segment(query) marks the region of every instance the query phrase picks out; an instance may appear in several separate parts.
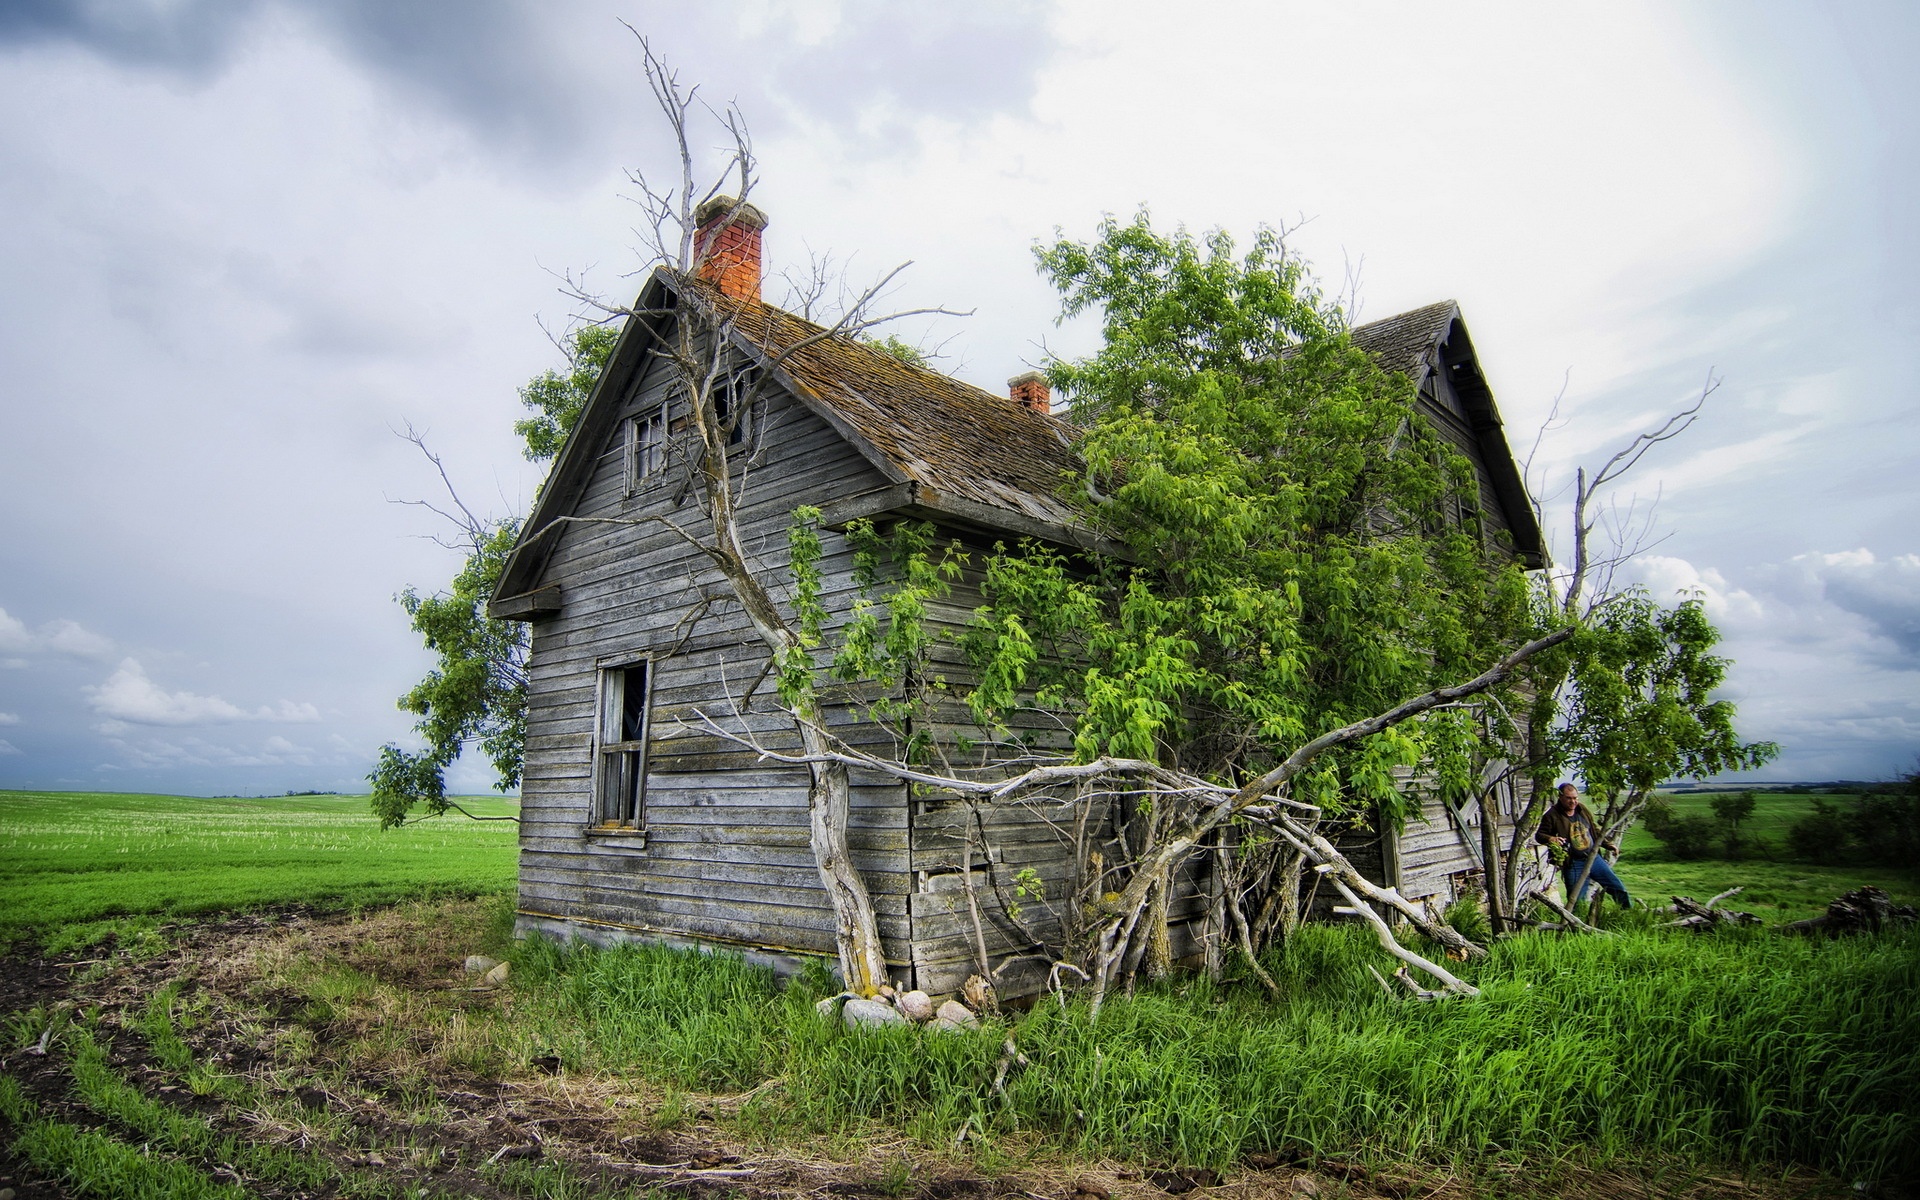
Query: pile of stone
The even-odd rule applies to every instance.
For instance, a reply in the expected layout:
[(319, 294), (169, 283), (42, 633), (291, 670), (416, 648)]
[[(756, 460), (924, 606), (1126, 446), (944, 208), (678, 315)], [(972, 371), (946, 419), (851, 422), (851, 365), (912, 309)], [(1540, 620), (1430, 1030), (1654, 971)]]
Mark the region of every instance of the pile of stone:
[(836, 1014), (849, 1028), (856, 1029), (912, 1024), (935, 1030), (952, 1031), (976, 1028), (980, 1025), (980, 1015), (992, 1005), (992, 986), (979, 976), (969, 978), (962, 992), (967, 1001), (951, 998), (937, 1004), (925, 991), (897, 989), (884, 984), (871, 998), (844, 993), (821, 1000), (815, 1006), (824, 1018), (832, 1019)]

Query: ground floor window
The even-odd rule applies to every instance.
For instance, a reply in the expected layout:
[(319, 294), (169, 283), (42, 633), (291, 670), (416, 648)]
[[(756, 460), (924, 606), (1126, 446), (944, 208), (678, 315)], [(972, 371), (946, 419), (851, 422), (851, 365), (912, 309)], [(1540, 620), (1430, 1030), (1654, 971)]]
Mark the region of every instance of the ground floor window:
[(600, 681), (600, 710), (597, 734), (595, 824), (604, 828), (644, 829), (646, 752), (650, 682), (649, 663), (640, 663), (602, 669)]

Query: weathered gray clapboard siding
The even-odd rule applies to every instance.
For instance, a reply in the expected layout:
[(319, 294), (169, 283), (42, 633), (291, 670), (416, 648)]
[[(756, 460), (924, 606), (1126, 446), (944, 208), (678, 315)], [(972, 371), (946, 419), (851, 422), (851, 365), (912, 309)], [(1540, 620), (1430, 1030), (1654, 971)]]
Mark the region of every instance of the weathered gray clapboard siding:
[[(528, 741), (523, 800), (520, 906), (525, 926), (595, 936), (645, 936), (761, 948), (779, 953), (834, 954), (832, 922), (808, 840), (805, 769), (763, 762), (751, 750), (697, 728), (696, 710), (775, 749), (794, 745), (791, 724), (774, 711), (767, 679), (744, 714), (732, 712), (724, 693), (742, 698), (768, 659), (706, 559), (658, 524), (570, 523), (557, 537), (543, 578), (561, 585), (561, 612), (534, 624), (528, 701), (536, 732)], [(887, 482), (822, 421), (784, 397), (772, 397), (762, 424), (778, 434), (753, 472), (739, 524), (750, 551), (781, 562), (792, 508), (883, 487)], [(646, 786), (644, 836), (590, 834), (597, 674), (601, 665), (652, 657), (652, 744)], [(904, 787), (892, 779), (860, 779), (853, 788), (848, 840), (857, 865), (869, 883), (890, 960), (909, 963), (909, 842)], [(703, 517), (692, 500), (675, 505), (679, 480), (671, 469), (627, 495), (621, 425), (617, 423), (572, 512), (576, 516), (633, 522), (664, 515), (697, 529)], [(828, 533), (821, 568), (830, 608), (844, 611), (853, 562), (844, 542)], [(659, 402), (665, 377), (656, 367), (637, 384), (626, 410), (641, 412)], [(852, 713), (833, 712), (830, 724), (855, 743), (875, 737)]]

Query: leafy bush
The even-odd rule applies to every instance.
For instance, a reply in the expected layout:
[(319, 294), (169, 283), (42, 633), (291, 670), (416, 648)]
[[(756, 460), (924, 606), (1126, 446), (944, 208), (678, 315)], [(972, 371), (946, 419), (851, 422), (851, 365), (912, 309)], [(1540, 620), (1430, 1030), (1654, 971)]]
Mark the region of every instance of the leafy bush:
[(1845, 859), (1850, 835), (1850, 822), (1838, 803), (1816, 796), (1813, 800), (1813, 812), (1792, 826), (1788, 834), (1789, 845), (1795, 858), (1822, 864), (1835, 864)]
[(1662, 797), (1655, 797), (1647, 803), (1642, 815), (1642, 825), (1677, 858), (1691, 860), (1703, 858), (1712, 852), (1716, 841), (1723, 841), (1722, 822), (1703, 816), (1682, 817), (1676, 814), (1668, 801)]
[(1883, 793), (1863, 794), (1855, 803), (1853, 812), (1848, 815), (1848, 824), (1853, 838), (1866, 860), (1889, 865), (1910, 865), (1920, 860), (1920, 771), (1907, 777), (1908, 788), (1904, 793), (1892, 794)]
[(1907, 775), (1898, 786), (1899, 790), (1867, 791), (1847, 802), (1814, 798), (1814, 811), (1791, 828), (1788, 841), (1795, 857), (1822, 864), (1861, 863), (1908, 866), (1920, 860), (1920, 770)]

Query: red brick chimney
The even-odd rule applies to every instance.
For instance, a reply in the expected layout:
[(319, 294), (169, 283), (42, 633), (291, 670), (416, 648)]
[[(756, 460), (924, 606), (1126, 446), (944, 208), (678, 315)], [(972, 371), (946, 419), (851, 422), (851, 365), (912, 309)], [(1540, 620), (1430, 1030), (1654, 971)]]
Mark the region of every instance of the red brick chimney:
[(1038, 371), (1029, 371), (1009, 379), (1009, 392), (1012, 399), (1027, 408), (1042, 415), (1051, 415), (1050, 388), (1044, 375)]
[(762, 231), (767, 223), (767, 216), (751, 204), (742, 204), (732, 197), (716, 196), (699, 206), (695, 214), (697, 226), (694, 240), (695, 264), (699, 277), (717, 286), (723, 294), (736, 299), (759, 300), (761, 296), (762, 268)]

